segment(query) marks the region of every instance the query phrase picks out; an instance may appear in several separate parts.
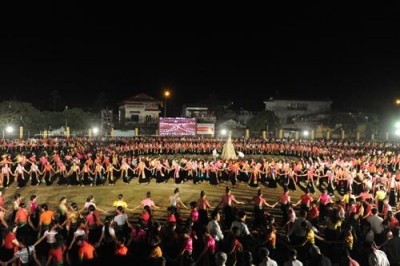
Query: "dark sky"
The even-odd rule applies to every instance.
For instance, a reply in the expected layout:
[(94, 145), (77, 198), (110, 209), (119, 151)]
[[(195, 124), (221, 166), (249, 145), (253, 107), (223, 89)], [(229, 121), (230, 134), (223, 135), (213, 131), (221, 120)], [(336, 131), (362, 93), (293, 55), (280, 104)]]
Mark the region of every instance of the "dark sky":
[(270, 10), (253, 21), (251, 12), (244, 17), (231, 16), (226, 22), (222, 15), (220, 21), (203, 24), (206, 15), (194, 25), (183, 19), (170, 25), (165, 17), (136, 18), (140, 11), (136, 11), (129, 15), (113, 12), (101, 13), (76, 6), (56, 6), (53, 12), (32, 13), (27, 11), (9, 21), (1, 34), (0, 47), (0, 87), (3, 92), (0, 100), (16, 99), (30, 101), (42, 109), (52, 109), (50, 92), (56, 90), (60, 94), (59, 109), (66, 105), (83, 107), (96, 99), (98, 93), (88, 93), (93, 90), (105, 92), (110, 105), (126, 97), (142, 92), (161, 98), (163, 88), (170, 87), (173, 92), (171, 104), (177, 106), (182, 103), (200, 101), (212, 94), (222, 100), (232, 99), (236, 106), (253, 110), (263, 108), (262, 101), (270, 96), (333, 99), (335, 108), (383, 110), (392, 104), (393, 99), (400, 96), (400, 12), (398, 8), (388, 7), (383, 8), (373, 7), (369, 10), (352, 10), (344, 8), (315, 7), (289, 11), (283, 10)]

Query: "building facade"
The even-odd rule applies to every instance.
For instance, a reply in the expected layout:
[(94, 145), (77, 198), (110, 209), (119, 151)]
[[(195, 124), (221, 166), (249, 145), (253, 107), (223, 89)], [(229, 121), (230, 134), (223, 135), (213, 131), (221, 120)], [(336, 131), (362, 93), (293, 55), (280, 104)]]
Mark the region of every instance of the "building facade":
[(182, 109), (182, 117), (192, 118), (196, 118), (197, 123), (215, 123), (216, 121), (216, 117), (214, 112), (210, 111), (210, 110), (207, 106), (203, 105), (184, 105)]
[(266, 111), (272, 111), (278, 117), (281, 124), (292, 123), (292, 119), (298, 116), (308, 115), (321, 113), (330, 112), (331, 110), (332, 101), (328, 100), (302, 100), (280, 99), (275, 99), (271, 97), (268, 100), (264, 101)]
[(160, 106), (162, 105), (162, 101), (161, 101), (143, 93), (127, 99), (122, 102), (119, 107), (119, 122), (125, 124), (147, 123), (148, 124), (154, 123), (158, 123), (160, 112), (161, 114)]

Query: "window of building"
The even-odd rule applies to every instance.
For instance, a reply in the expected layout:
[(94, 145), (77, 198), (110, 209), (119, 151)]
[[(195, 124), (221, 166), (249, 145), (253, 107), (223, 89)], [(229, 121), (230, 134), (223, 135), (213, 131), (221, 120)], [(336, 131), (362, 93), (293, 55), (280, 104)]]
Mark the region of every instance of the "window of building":
[(152, 119), (151, 115), (146, 115), (145, 120), (147, 122), (151, 122), (152, 120)]
[(131, 115), (131, 121), (134, 122), (138, 122), (139, 120), (139, 115)]
[(293, 110), (306, 111), (308, 109), (308, 105), (303, 103), (289, 103), (287, 106), (287, 110)]

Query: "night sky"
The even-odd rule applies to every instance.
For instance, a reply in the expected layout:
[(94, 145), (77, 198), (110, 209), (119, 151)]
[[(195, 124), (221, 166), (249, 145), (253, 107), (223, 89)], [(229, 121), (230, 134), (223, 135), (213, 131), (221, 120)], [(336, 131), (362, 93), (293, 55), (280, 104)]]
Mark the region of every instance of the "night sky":
[[(256, 21), (238, 18), (233, 23), (221, 22), (194, 25), (183, 20), (179, 23), (168, 24), (164, 16), (159, 23), (154, 23), (154, 17), (144, 19), (132, 18), (141, 12), (135, 11), (129, 16), (111, 11), (107, 14), (88, 11), (77, 6), (57, 6), (54, 12), (43, 14), (22, 13), (7, 25), (1, 35), (0, 46), (0, 87), (3, 92), (0, 100), (19, 100), (30, 101), (41, 109), (52, 109), (50, 92), (55, 91), (61, 96), (57, 104), (59, 110), (67, 106), (84, 107), (95, 100), (101, 91), (105, 92), (109, 107), (126, 97), (143, 92), (162, 99), (162, 88), (170, 87), (173, 95), (170, 101), (171, 110), (178, 110), (179, 104), (199, 102), (213, 98), (234, 102), (235, 106), (251, 110), (259, 110), (263, 108), (262, 100), (271, 96), (321, 99), (328, 98), (334, 101), (334, 108), (341, 110), (370, 110), (381, 111), (390, 108), (395, 97), (400, 97), (400, 18), (399, 9), (390, 7), (357, 12), (353, 10), (324, 8), (307, 8), (298, 12), (279, 12), (271, 9)], [(98, 93), (88, 93), (94, 89)]]

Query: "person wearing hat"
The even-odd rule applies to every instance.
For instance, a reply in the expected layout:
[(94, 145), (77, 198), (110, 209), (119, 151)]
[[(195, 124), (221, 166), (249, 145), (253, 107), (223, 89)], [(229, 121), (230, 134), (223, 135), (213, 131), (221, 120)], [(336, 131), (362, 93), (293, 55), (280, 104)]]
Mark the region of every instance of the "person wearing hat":
[(268, 249), (264, 247), (265, 248), (261, 248), (258, 253), (260, 260), (260, 264), (259, 262), (258, 266), (278, 266), (277, 262), (269, 257), (269, 251)]

